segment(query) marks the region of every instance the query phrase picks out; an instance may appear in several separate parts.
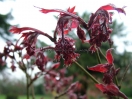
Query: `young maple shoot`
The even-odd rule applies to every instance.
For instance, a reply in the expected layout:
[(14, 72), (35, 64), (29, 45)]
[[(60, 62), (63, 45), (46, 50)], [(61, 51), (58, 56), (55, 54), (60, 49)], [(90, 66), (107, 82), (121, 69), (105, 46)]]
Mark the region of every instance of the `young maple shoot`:
[[(86, 43), (90, 45), (89, 52), (96, 53), (101, 47), (102, 42), (106, 42), (108, 41), (110, 45), (112, 45), (112, 41), (110, 37), (110, 36), (112, 32), (112, 28), (110, 28), (109, 24), (112, 24), (112, 13), (108, 11), (110, 10), (114, 10), (120, 13), (126, 14), (123, 8), (119, 8), (115, 7), (112, 3), (107, 5), (102, 6), (94, 13), (92, 13), (88, 22), (86, 22), (74, 12), (75, 8), (75, 6), (71, 8), (69, 8), (65, 11), (60, 9), (46, 9), (37, 7), (42, 13), (46, 14), (50, 13), (55, 12), (59, 13), (59, 18), (58, 18), (53, 37), (49, 35), (49, 34), (34, 28), (28, 27), (24, 27), (20, 28), (13, 26), (11, 27), (10, 32), (14, 33), (15, 34), (21, 34), (21, 36), (18, 40), (16, 44), (14, 44), (10, 42), (8, 42), (6, 47), (4, 49), (3, 53), (0, 53), (0, 63), (4, 65), (4, 62), (3, 57), (7, 58), (7, 57), (12, 59), (12, 71), (15, 71), (16, 66), (15, 68), (14, 62), (16, 59), (14, 55), (10, 55), (10, 53), (14, 53), (19, 52), (22, 50), (26, 49), (26, 53), (23, 57), (21, 54), (22, 60), (26, 58), (28, 61), (31, 57), (35, 57), (35, 61), (34, 63), (38, 68), (40, 71), (31, 81), (27, 81), (28, 83), (26, 84), (31, 85), (39, 76), (44, 75), (45, 82), (45, 86), (46, 90), (50, 90), (51, 91), (56, 90), (56, 92), (60, 95), (58, 95), (54, 98), (57, 99), (61, 96), (65, 94), (69, 95), (69, 99), (87, 99), (87, 95), (82, 95), (76, 94), (75, 90), (76, 91), (81, 89), (80, 88), (81, 84), (78, 82), (76, 82), (72, 84), (73, 77), (72, 76), (68, 77), (65, 77), (65, 69), (61, 69), (57, 71), (55, 70), (60, 67), (60, 63), (59, 62), (54, 64), (54, 65), (47, 69), (47, 63), (52, 61), (44, 54), (47, 50), (52, 50), (56, 53), (54, 57), (54, 60), (60, 61), (62, 57), (65, 67), (71, 66), (75, 62), (81, 70), (82, 69), (96, 84), (94, 85), (102, 92), (110, 97), (116, 96), (121, 97), (125, 99), (128, 99), (126, 95), (120, 91), (119, 87), (118, 89), (118, 84), (114, 82), (114, 79), (118, 73), (119, 69), (117, 69), (114, 65), (114, 59), (111, 53), (112, 48), (111, 48), (106, 51), (106, 55), (104, 58), (106, 59), (107, 63), (104, 64), (100, 63), (94, 66), (87, 68), (90, 70), (99, 72), (103, 73), (103, 83), (98, 82), (92, 75), (79, 64), (77, 63), (77, 59), (79, 59), (80, 54), (76, 52), (75, 53), (76, 44), (75, 46), (76, 41), (72, 38), (67, 35), (72, 29), (77, 29), (77, 34), (78, 38), (83, 42), (81, 43)], [(36, 47), (37, 39), (39, 35), (42, 35), (48, 38), (54, 43), (54, 47), (50, 46), (39, 48)], [(29, 75), (25, 69), (27, 68), (25, 67), (19, 66), (25, 73), (28, 78)], [(84, 28), (89, 34), (90, 39), (87, 39), (85, 34)], [(23, 37), (23, 39), (22, 43), (18, 43)], [(10, 49), (10, 45), (14, 47), (14, 49)], [(66, 90), (62, 93), (60, 93), (64, 90)]]

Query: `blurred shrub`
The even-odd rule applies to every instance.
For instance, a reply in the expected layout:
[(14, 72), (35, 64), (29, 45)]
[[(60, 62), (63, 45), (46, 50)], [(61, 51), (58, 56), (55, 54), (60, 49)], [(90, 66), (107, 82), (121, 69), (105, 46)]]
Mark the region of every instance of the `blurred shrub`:
[(6, 97), (6, 99), (18, 99), (18, 95), (14, 94), (7, 94)]

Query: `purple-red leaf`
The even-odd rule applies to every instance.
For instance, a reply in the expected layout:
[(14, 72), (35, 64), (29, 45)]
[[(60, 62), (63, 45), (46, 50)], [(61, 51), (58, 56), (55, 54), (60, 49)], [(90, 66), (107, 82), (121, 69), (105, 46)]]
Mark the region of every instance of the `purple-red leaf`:
[[(64, 13), (64, 11), (59, 9), (48, 9), (40, 8), (35, 6), (35, 7), (40, 9), (40, 13), (41, 12), (46, 14), (52, 12), (57, 12)], [(71, 8), (69, 7), (67, 11), (70, 13), (76, 14), (76, 12), (74, 12), (75, 6)]]
[(116, 11), (118, 11), (118, 13), (122, 13), (126, 15), (126, 11), (125, 13), (124, 9), (120, 8), (115, 8)]
[(115, 10), (119, 13), (122, 13), (126, 15), (126, 14), (123, 8), (124, 8), (126, 7), (120, 8), (116, 8), (113, 4), (109, 4), (107, 5), (102, 6), (96, 11), (101, 10)]
[(57, 69), (60, 65), (59, 61), (58, 63), (53, 64), (52, 69)]
[(12, 72), (14, 72), (16, 70), (16, 66), (14, 66), (14, 63), (11, 67)]
[(102, 84), (95, 84), (95, 85), (101, 92), (105, 93), (106, 91), (106, 86)]
[(107, 65), (105, 64), (100, 64), (87, 68), (90, 70), (99, 72), (104, 73), (108, 71)]
[(76, 13), (75, 11), (74, 13), (75, 7), (74, 5), (71, 9), (70, 6), (67, 11), (71, 13), (77, 14)]
[(67, 90), (69, 91), (70, 90), (74, 90), (78, 87), (79, 83), (80, 82), (75, 82), (71, 84)]
[(126, 95), (120, 91), (118, 87), (113, 83), (105, 85), (103, 84), (96, 84), (95, 86), (101, 91), (105, 94), (112, 96), (119, 96), (125, 99), (128, 99)]
[(26, 31), (35, 31), (39, 33), (42, 32), (34, 28), (29, 27), (25, 27), (19, 28), (14, 26), (13, 25), (9, 31), (15, 34), (16, 33), (20, 34), (21, 32)]
[(86, 41), (86, 38), (84, 30), (82, 29), (78, 26), (77, 30), (77, 34), (79, 38), (80, 39), (84, 42), (85, 39)]
[(29, 59), (31, 57), (27, 54), (26, 53), (23, 57), (23, 59)]
[(52, 12), (61, 12), (59, 10), (51, 9), (46, 9), (34, 6), (35, 7), (41, 10), (39, 10), (39, 11), (46, 14)]
[(22, 31), (27, 30), (31, 30), (31, 29), (27, 27), (19, 28), (18, 28), (14, 26), (13, 25), (9, 31), (15, 34), (16, 33), (20, 34)]
[(109, 64), (113, 64), (114, 59), (113, 58), (112, 54), (111, 53), (112, 48), (110, 49), (108, 49), (106, 53), (106, 58)]
[(114, 10), (115, 8), (113, 4), (110, 4), (102, 6), (98, 9), (101, 10), (103, 9), (104, 10)]
[(39, 11), (46, 14), (50, 12), (60, 12), (60, 11), (52, 9), (43, 9), (43, 8)]

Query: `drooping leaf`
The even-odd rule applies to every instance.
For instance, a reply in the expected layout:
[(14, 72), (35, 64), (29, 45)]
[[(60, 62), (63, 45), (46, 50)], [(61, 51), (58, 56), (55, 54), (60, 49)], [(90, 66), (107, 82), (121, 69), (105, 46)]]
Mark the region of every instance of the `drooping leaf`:
[(105, 94), (112, 96), (119, 96), (125, 99), (128, 99), (126, 95), (120, 91), (118, 87), (113, 83), (109, 84), (106, 84), (108, 85), (102, 84), (96, 84), (95, 86), (101, 91)]
[(31, 30), (35, 31), (37, 30), (29, 27), (25, 27), (19, 28), (14, 26), (13, 25), (9, 31), (15, 34), (16, 33), (20, 34), (22, 31)]
[(86, 38), (84, 30), (83, 30), (78, 26), (77, 30), (77, 34), (80, 40), (81, 39), (82, 41), (86, 40)]
[(106, 10), (115, 10), (119, 13), (122, 13), (126, 15), (126, 13), (123, 8), (124, 8), (126, 7), (120, 8), (115, 7), (115, 5), (113, 4), (109, 4), (107, 5), (102, 6), (97, 10), (103, 10), (101, 9)]
[(114, 10), (114, 8), (115, 8), (113, 4), (110, 4), (102, 6), (98, 9), (102, 10), (100, 9), (107, 10)]
[(122, 13), (126, 15), (126, 11), (125, 13), (124, 9), (120, 8), (115, 8), (115, 9), (118, 13)]
[(113, 64), (114, 59), (113, 58), (112, 53), (111, 55), (111, 50), (114, 48), (111, 48), (107, 50), (106, 54), (106, 58), (109, 64)]

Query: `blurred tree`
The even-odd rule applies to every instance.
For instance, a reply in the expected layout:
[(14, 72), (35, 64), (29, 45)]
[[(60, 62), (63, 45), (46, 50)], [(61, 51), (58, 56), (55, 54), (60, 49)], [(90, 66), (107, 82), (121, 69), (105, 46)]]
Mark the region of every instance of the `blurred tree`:
[[(13, 18), (11, 14), (11, 12), (10, 12), (4, 15), (2, 14), (1, 13), (0, 11), (0, 39), (5, 40), (5, 41), (10, 40), (9, 36), (11, 36), (11, 33), (9, 33), (9, 29), (11, 25), (9, 22), (9, 20), (12, 20)], [(1, 71), (7, 66), (0, 66), (0, 71)], [(4, 0), (0, 0), (1, 3), (4, 3)]]
[(20, 95), (24, 95), (26, 92), (25, 87), (26, 89), (26, 85), (23, 81), (25, 80), (18, 80), (14, 79), (16, 80), (12, 79), (11, 79), (7, 77), (6, 77), (0, 80), (0, 94), (6, 94), (4, 95), (9, 94), (13, 94)]
[(12, 33), (8, 33), (10, 32), (8, 31), (10, 26), (11, 26), (9, 22), (7, 21), (11, 19), (12, 19), (11, 13), (9, 13), (5, 15), (0, 14), (0, 37), (6, 40), (8, 40), (8, 36), (12, 35), (10, 34)]

